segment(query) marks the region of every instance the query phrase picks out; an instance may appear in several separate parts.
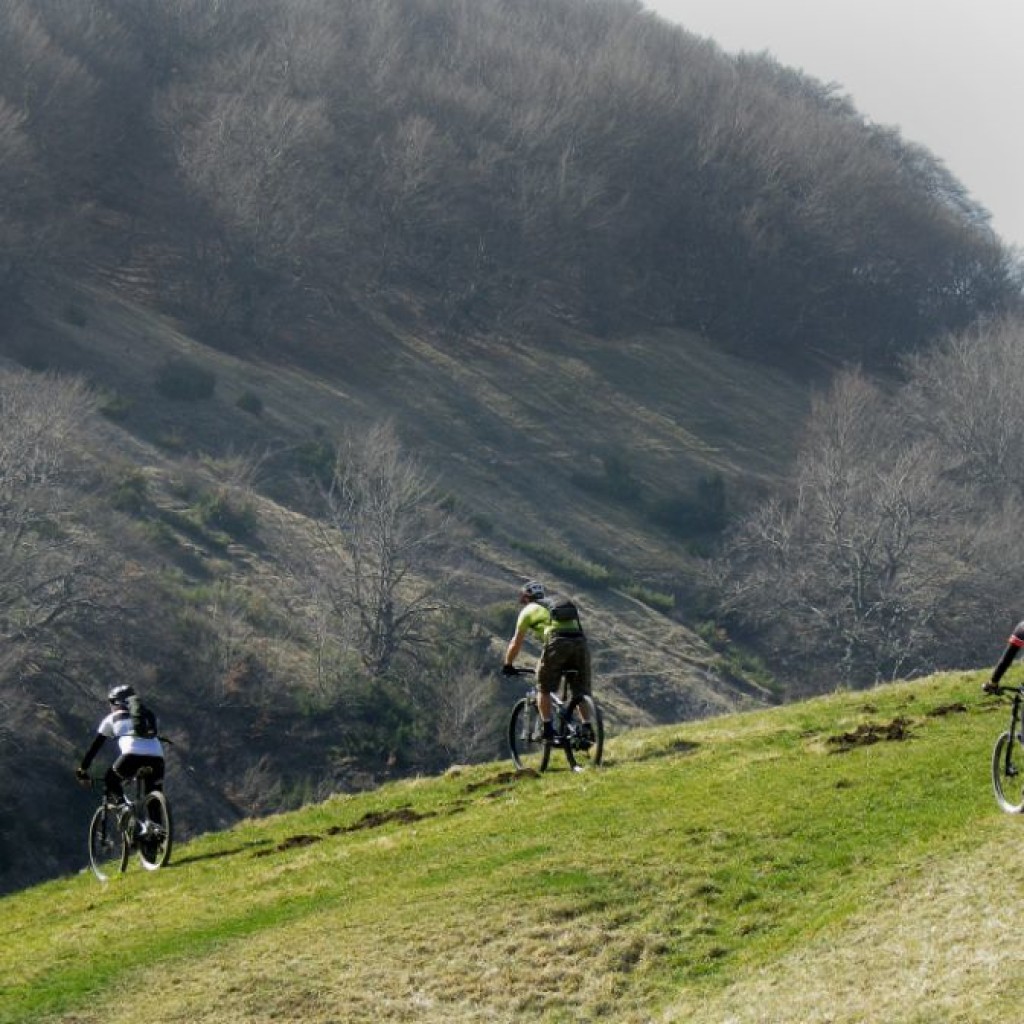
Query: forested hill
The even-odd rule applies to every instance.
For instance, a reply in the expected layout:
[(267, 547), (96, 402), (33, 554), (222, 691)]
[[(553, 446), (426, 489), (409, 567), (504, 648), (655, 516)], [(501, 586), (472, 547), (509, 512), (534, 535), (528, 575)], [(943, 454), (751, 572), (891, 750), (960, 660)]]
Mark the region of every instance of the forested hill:
[[(622, 0), (7, 0), (0, 11), (0, 806), (0, 889), (66, 870), (75, 855), (53, 837), (80, 810), (70, 779), (112, 681), (136, 681), (151, 698), (175, 742), (169, 761), (183, 835), (396, 777), (501, 755), (511, 690), (493, 676), (514, 621), (514, 588), (531, 576), (576, 593), (585, 613), (611, 730), (706, 716), (985, 650), (971, 601), (1005, 602), (1023, 428), (1013, 417), (1021, 269), (939, 158), (864, 120), (841, 91), (760, 57), (736, 58)], [(890, 416), (895, 379), (846, 381), (838, 410), (808, 391), (846, 363), (904, 375), (938, 338), (960, 338), (895, 407), (913, 419)], [(801, 448), (809, 407), (819, 414), (810, 445), (828, 464), (799, 463), (797, 512), (772, 494)], [(988, 379), (965, 357), (1000, 342)], [(982, 482), (986, 505), (961, 490)]]
[(734, 57), (624, 0), (311, 0), (299, 5), (282, 0), (9, 0), (0, 27), (0, 180), (5, 196), (0, 284), (9, 296), (25, 279), (55, 266), (127, 285), (222, 347), (318, 359), (345, 347), (343, 324), (373, 308), (398, 306), (454, 333), (472, 329), (538, 331), (569, 323), (609, 337), (642, 324), (685, 328), (759, 361), (806, 368), (809, 361), (880, 363), (1005, 305), (1014, 291), (1008, 255), (986, 228), (987, 216), (935, 155), (903, 140), (895, 129), (868, 123), (841, 91), (762, 57)]

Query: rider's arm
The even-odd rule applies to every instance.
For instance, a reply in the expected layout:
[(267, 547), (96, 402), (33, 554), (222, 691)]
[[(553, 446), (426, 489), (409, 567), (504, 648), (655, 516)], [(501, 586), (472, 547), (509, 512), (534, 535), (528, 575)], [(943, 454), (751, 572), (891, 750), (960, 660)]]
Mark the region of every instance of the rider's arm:
[(504, 659), (504, 666), (510, 666), (513, 664), (521, 649), (527, 632), (525, 625), (521, 630), (518, 630), (510, 641), (507, 647)]
[(87, 772), (93, 760), (105, 742), (105, 738), (101, 733), (97, 733), (94, 738), (92, 743), (80, 762), (79, 770), (82, 772)]
[(996, 686), (1015, 659), (1020, 650), (1024, 645), (1024, 620), (1015, 627), (1015, 628), (1008, 640), (1007, 646), (1000, 660), (993, 670), (990, 682), (990, 686)]
[(522, 609), (518, 616), (514, 635), (507, 647), (504, 662), (505, 667), (511, 666), (517, 657), (530, 630), (537, 630), (539, 625), (543, 621), (546, 614), (546, 609), (532, 601)]

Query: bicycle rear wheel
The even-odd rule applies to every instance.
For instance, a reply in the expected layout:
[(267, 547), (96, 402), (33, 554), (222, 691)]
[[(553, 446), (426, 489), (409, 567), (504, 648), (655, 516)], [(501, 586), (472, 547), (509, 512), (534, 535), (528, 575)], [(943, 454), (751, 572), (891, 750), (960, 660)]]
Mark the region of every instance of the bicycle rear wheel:
[(170, 807), (165, 795), (160, 790), (154, 790), (143, 798), (136, 843), (141, 864), (148, 870), (156, 870), (166, 865), (170, 857), (173, 839), (173, 831)]
[(549, 764), (551, 746), (542, 739), (542, 722), (534, 700), (523, 696), (514, 706), (508, 725), (508, 736), (510, 751), (517, 769), (544, 772)]
[(603, 718), (599, 705), (588, 695), (571, 699), (566, 711), (565, 720), (568, 725), (569, 738), (566, 750), (567, 761), (573, 769), (599, 766), (603, 758), (604, 734)]
[(1008, 813), (1021, 813), (1024, 809), (1024, 752), (1019, 741), (1009, 732), (1005, 732), (997, 739), (992, 756), (992, 778), (995, 797), (1002, 810)]
[(129, 849), (118, 821), (118, 812), (105, 804), (95, 810), (89, 826), (89, 858), (92, 871), (101, 882), (109, 880), (110, 865), (116, 863), (118, 872), (124, 872), (127, 865)]

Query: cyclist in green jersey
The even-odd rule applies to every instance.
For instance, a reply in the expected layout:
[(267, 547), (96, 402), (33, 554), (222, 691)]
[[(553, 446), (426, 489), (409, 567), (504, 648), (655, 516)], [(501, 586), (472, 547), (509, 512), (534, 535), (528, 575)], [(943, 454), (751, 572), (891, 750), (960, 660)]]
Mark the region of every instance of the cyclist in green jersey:
[[(504, 659), (503, 675), (515, 674), (514, 662), (529, 634), (541, 644), (541, 653), (537, 665), (538, 708), (543, 721), (544, 739), (549, 742), (554, 739), (551, 692), (556, 690), (564, 672), (575, 671), (575, 676), (569, 676), (573, 694), (591, 694), (591, 669), (589, 647), (574, 604), (570, 601), (547, 596), (543, 584), (531, 580), (521, 588), (519, 596), (520, 609), (514, 634), (507, 647)], [(584, 704), (580, 710), (585, 715), (586, 708)]]

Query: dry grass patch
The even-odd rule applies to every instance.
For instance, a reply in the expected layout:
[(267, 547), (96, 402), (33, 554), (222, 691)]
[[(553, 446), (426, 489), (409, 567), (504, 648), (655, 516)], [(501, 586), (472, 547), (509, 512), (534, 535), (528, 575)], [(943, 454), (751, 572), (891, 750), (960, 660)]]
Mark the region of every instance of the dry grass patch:
[(805, 944), (716, 993), (692, 992), (685, 994), (657, 1019), (664, 1024), (862, 1024), (876, 1021), (891, 1024), (931, 1024), (954, 1021), (973, 1024), (1016, 1016), (1024, 990), (1015, 935), (1019, 909), (1008, 883), (1006, 865), (1018, 860), (1024, 822), (995, 814), (983, 825), (985, 840), (976, 850), (926, 864), (841, 926), (827, 928)]

